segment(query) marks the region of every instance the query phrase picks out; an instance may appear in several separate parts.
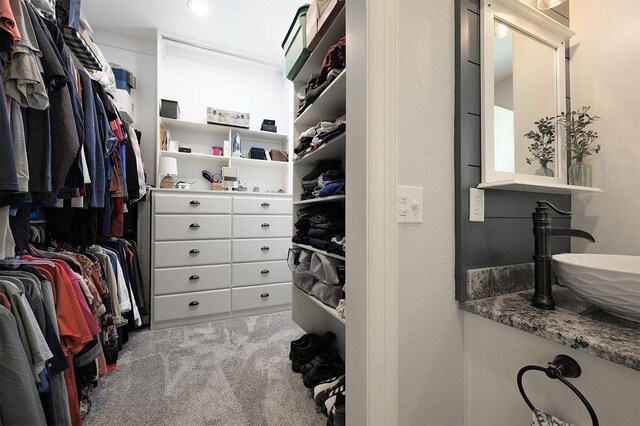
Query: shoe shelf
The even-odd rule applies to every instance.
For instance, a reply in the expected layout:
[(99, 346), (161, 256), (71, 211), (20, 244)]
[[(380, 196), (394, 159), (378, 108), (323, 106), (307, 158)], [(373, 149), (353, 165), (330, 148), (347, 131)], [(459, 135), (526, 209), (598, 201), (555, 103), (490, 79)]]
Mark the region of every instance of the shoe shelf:
[(295, 161), (294, 160), (294, 165), (301, 165), (312, 164), (322, 160), (340, 158), (344, 158), (346, 149), (346, 132), (322, 145), (314, 151)]
[(336, 196), (322, 197), (312, 199), (293, 202), (294, 205), (306, 205), (323, 203), (343, 201), (346, 199), (346, 195), (334, 195)]
[(338, 76), (302, 114), (294, 120), (294, 125), (298, 127), (312, 127), (316, 125), (321, 121), (326, 120), (333, 120), (345, 114), (346, 110), (346, 77), (347, 69), (344, 69)]
[(314, 304), (318, 306), (323, 310), (342, 324), (346, 324), (345, 319), (338, 314), (337, 310), (331, 307), (326, 305), (311, 295), (301, 290), (297, 287), (293, 286), (294, 290), (298, 292), (301, 295), (310, 299)]
[(307, 245), (292, 243), (295, 247), (298, 247), (307, 250), (319, 253), (329, 257), (332, 257), (341, 260), (345, 260), (347, 259), (343, 256), (337, 255), (326, 251), (315, 248), (309, 245)]

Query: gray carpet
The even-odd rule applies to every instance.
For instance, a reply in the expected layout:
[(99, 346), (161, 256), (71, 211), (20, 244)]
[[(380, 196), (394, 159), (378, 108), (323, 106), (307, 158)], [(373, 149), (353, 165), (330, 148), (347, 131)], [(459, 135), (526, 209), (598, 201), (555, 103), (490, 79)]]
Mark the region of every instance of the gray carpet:
[(315, 412), (314, 402), (308, 395), (300, 375), (292, 372), (288, 357), (289, 343), (304, 333), (292, 320), (290, 311), (156, 331), (145, 331), (134, 334), (121, 353), (116, 371), (100, 379), (99, 386), (94, 392), (93, 406), (85, 421), (87, 425), (324, 425), (326, 421), (323, 415)]

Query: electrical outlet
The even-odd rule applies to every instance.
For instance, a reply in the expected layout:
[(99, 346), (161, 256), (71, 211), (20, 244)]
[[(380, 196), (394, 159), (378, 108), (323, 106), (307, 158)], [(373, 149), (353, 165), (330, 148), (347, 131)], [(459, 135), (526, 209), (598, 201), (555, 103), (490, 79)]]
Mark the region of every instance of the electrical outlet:
[(484, 222), (484, 190), (475, 188), (470, 188), (469, 211), (469, 221), (474, 222)]

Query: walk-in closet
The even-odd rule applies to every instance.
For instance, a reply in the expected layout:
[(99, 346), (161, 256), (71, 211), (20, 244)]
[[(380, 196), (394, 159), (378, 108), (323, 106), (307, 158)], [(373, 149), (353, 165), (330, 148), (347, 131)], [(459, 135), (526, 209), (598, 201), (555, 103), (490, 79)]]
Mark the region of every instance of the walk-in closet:
[(0, 0), (0, 372), (0, 425), (203, 425), (345, 425), (347, 413), (347, 290), (360, 284), (347, 282), (347, 207), (350, 163), (347, 153), (347, 96), (348, 6), (346, 0), (280, 1), (171, 0)]

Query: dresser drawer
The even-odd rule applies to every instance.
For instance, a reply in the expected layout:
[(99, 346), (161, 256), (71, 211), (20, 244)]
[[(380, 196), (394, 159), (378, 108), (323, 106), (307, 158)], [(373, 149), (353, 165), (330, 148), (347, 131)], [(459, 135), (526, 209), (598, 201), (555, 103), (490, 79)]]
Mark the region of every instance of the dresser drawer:
[(284, 199), (278, 198), (264, 198), (242, 197), (233, 197), (233, 210), (234, 214), (265, 214), (288, 215), (292, 215), (292, 201), (289, 197)]
[(274, 306), (291, 304), (291, 283), (274, 284), (257, 286), (243, 288), (232, 288), (232, 312), (250, 309), (263, 308)]
[(227, 196), (217, 196), (195, 193), (190, 194), (154, 193), (154, 209), (155, 213), (163, 213), (167, 214), (174, 213), (205, 214), (231, 214), (231, 197)]
[(172, 240), (190, 240), (213, 239), (229, 238), (231, 235), (231, 216), (227, 215), (214, 216), (212, 215), (155, 215), (155, 241)]
[(232, 250), (233, 262), (254, 262), (278, 260), (286, 260), (288, 251), (291, 246), (290, 239), (283, 239), (258, 239), (234, 240)]
[(292, 220), (291, 216), (243, 216), (239, 215), (233, 217), (233, 238), (262, 238), (285, 237), (290, 237), (292, 232)]
[(229, 288), (231, 281), (231, 269), (230, 265), (217, 265), (215, 266), (208, 266), (181, 268), (159, 269), (154, 271), (154, 295), (160, 295), (193, 292), (225, 288)]
[(175, 295), (159, 296), (154, 296), (154, 311), (153, 313), (155, 322), (193, 318), (202, 316), (222, 313), (226, 313), (230, 311), (230, 290), (226, 289)]
[(154, 255), (155, 259), (154, 264), (154, 268), (178, 267), (204, 265), (230, 263), (230, 240), (220, 240), (218, 241), (198, 241), (176, 242), (158, 242), (154, 243)]
[(277, 261), (275, 262), (243, 263), (233, 265), (233, 278), (232, 282), (234, 287), (286, 282), (290, 282), (292, 278), (292, 274), (286, 261)]

